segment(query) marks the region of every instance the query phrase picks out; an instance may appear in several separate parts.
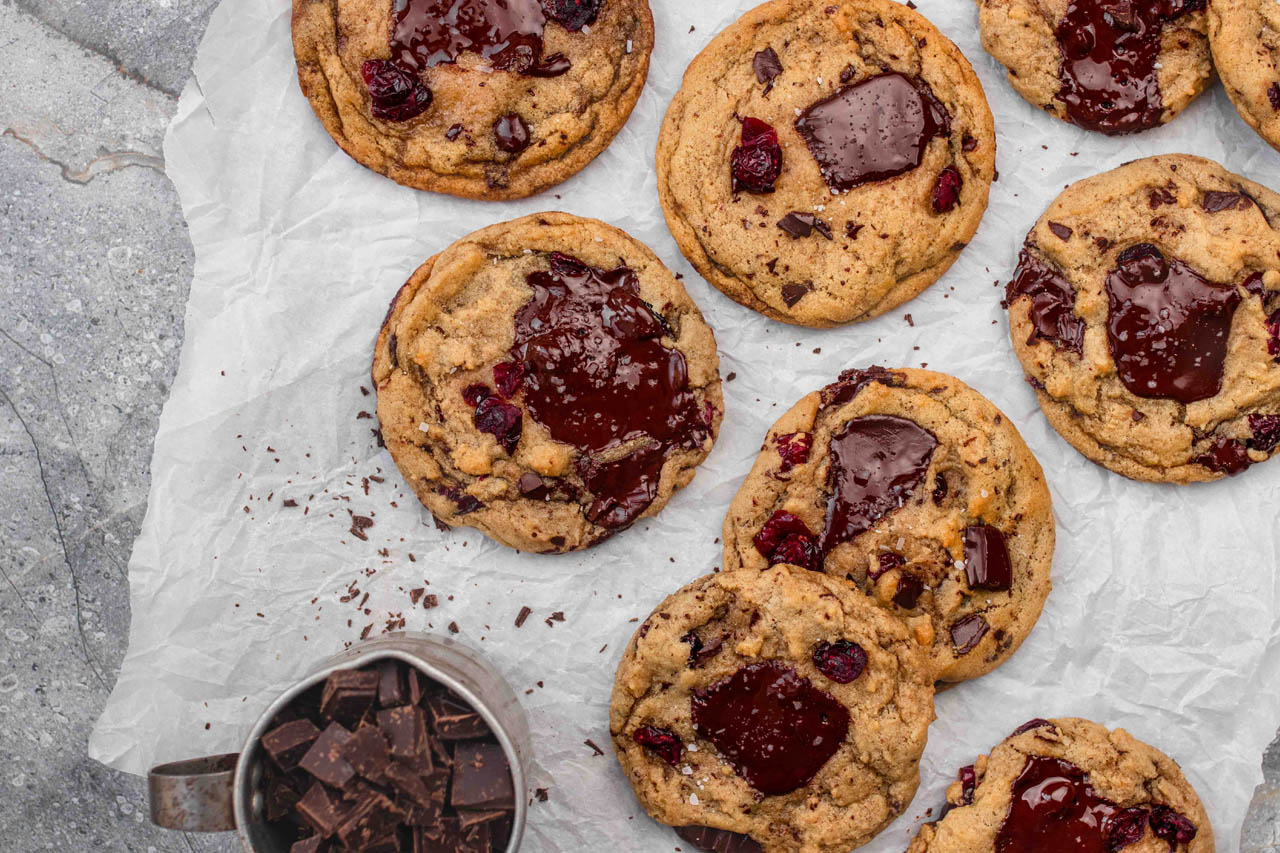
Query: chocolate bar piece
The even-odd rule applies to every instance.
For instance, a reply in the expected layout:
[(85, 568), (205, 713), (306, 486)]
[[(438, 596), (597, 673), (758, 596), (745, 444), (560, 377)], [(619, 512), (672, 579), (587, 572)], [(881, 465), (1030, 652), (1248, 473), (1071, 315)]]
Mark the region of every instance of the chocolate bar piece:
[(297, 814), (320, 836), (324, 838), (332, 836), (347, 815), (347, 808), (340, 798), (332, 794), (319, 782), (313, 784), (297, 804)]
[(341, 843), (346, 847), (353, 850), (364, 850), (367, 846), (393, 832), (400, 821), (402, 814), (388, 798), (376, 790), (368, 789), (363, 791), (344, 820), (338, 827), (335, 834)]
[(450, 694), (436, 694), (428, 698), (428, 706), (432, 719), (432, 726), (436, 736), (442, 740), (472, 740), (490, 736), (490, 731), (482, 716), (469, 706)]
[(342, 747), (342, 755), (359, 775), (377, 784), (384, 780), (384, 772), (390, 760), (388, 743), (378, 728), (372, 725), (362, 725)]
[(308, 719), (298, 719), (279, 726), (264, 734), (261, 739), (262, 747), (280, 769), (287, 772), (296, 768), (300, 759), (303, 757), (320, 734), (320, 730)]
[(497, 744), (485, 742), (470, 742), (456, 745), (454, 756), (455, 760), (450, 804), (454, 809), (496, 810), (514, 808), (514, 794), (509, 764), (502, 747)]
[(378, 703), (380, 708), (388, 708), (408, 704), (406, 684), (403, 671), (404, 667), (396, 660), (386, 660), (379, 663), (377, 669), (378, 679)]
[(377, 717), (378, 725), (390, 746), (390, 752), (392, 756), (408, 762), (421, 772), (429, 772), (432, 768), (426, 725), (426, 714), (422, 709), (414, 706), (404, 706), (396, 708), (385, 709), (378, 712)]
[(378, 694), (379, 678), (377, 673), (355, 670), (340, 670), (331, 673), (325, 683), (320, 706), (320, 713), (323, 720), (341, 722), (353, 728), (372, 707)]
[(353, 735), (340, 724), (334, 721), (323, 731), (298, 764), (301, 768), (317, 779), (335, 788), (342, 788), (355, 776), (355, 771), (342, 755), (344, 746)]

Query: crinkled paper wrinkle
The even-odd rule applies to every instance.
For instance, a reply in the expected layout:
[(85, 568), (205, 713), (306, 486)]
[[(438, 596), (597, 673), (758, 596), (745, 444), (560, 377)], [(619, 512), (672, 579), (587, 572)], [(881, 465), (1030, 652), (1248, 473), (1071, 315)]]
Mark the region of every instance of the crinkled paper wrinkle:
[[(156, 762), (237, 749), (262, 707), (317, 660), (399, 612), (410, 629), (448, 633), (491, 656), (521, 697), (536, 736), (535, 786), (548, 788), (549, 800), (532, 805), (525, 850), (671, 850), (673, 833), (643, 817), (612, 755), (596, 756), (585, 740), (608, 746), (607, 700), (617, 660), (635, 626), (664, 595), (720, 564), (719, 531), (724, 512), (771, 422), (798, 398), (854, 364), (920, 365), (954, 374), (986, 394), (1016, 423), (1044, 468), (1053, 492), (1059, 533), (1052, 595), (1032, 637), (1000, 671), (939, 694), (919, 795), (903, 817), (864, 850), (899, 853), (961, 767), (1028, 718), (1077, 715), (1126, 728), (1178, 759), (1205, 800), (1222, 850), (1235, 850), (1264, 749), (1280, 724), (1279, 561), (1280, 462), (1259, 466), (1237, 479), (1183, 489), (1128, 482), (1085, 461), (1048, 428), (1012, 352), (1000, 299), (1026, 230), (1065, 184), (1138, 157), (1177, 150), (1213, 158), (1235, 171), (1280, 190), (1280, 159), (1248, 130), (1216, 88), (1163, 129), (1117, 140), (1093, 136), (1041, 114), (1015, 94), (979, 45), (975, 7), (955, 0), (916, 0), (921, 11), (958, 43), (980, 74), (997, 121), (999, 175), (982, 228), (953, 268), (922, 296), (874, 322), (819, 333), (773, 323), (731, 303), (692, 272), (663, 226), (652, 161), (660, 119), (689, 60), (716, 32), (750, 6), (652, 0), (659, 33), (648, 85), (629, 123), (606, 152), (579, 175), (540, 197), (490, 205), (404, 189), (356, 164), (335, 148), (298, 89), (291, 55), (288, 0), (227, 0), (215, 11), (165, 144), (166, 166), (180, 194), (197, 256), (179, 372), (156, 437), (149, 508), (130, 565), (133, 617), (129, 655), (89, 745), (92, 757), (137, 774)], [(660, 516), (584, 554), (545, 558), (513, 553), (466, 529), (438, 532), (375, 441), (368, 370), (374, 335), (392, 294), (422, 260), (473, 229), (542, 209), (560, 209), (609, 221), (651, 246), (684, 280), (718, 336), (727, 412), (719, 443), (694, 480)], [(405, 590), (423, 587), (440, 598), (436, 610), (412, 606)], [(374, 519), (365, 542), (351, 535), (349, 511)], [(341, 600), (355, 580), (369, 614)], [(534, 610), (522, 628), (512, 623), (525, 604)]]

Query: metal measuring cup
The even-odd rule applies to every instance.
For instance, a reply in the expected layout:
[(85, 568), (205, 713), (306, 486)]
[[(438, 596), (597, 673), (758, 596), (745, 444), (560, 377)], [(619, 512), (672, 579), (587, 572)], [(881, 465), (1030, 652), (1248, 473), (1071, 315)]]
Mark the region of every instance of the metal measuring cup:
[(484, 718), (508, 758), (516, 794), (511, 831), (505, 853), (515, 853), (519, 848), (526, 822), (528, 781), (532, 752), (529, 727), (516, 695), (499, 673), (481, 655), (451, 639), (413, 632), (400, 632), (361, 642), (319, 663), (309, 674), (278, 697), (260, 716), (241, 751), (154, 766), (148, 774), (151, 820), (160, 827), (199, 832), (235, 831), (247, 853), (287, 853), (293, 840), (267, 822), (262, 784), (264, 755), (259, 741), (279, 712), (302, 693), (325, 680), (334, 670), (360, 668), (382, 659), (396, 659), (414, 667), (428, 677), (454, 691)]

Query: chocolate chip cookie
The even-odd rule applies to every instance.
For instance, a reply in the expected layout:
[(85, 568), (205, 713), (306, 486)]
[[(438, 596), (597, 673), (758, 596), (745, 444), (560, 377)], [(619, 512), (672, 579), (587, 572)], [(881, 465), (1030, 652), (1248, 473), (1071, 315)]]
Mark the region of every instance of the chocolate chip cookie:
[(1268, 0), (1216, 0), (1208, 9), (1208, 35), (1214, 63), (1229, 98), (1243, 119), (1273, 147), (1280, 149), (1280, 69), (1276, 58), (1280, 51), (1280, 6)]
[(776, 319), (805, 326), (828, 327), (874, 317), (917, 295), (945, 272), (975, 232), (985, 210), (994, 170), (995, 137), (992, 118), (979, 80), (960, 51), (917, 11), (889, 0), (843, 0), (831, 4), (789, 0), (773, 0), (755, 8), (717, 36), (690, 65), (665, 117), (657, 150), (658, 188), (668, 226), (686, 257), (707, 280), (736, 301)]
[(293, 0), (293, 41), (300, 87), (332, 138), (356, 161), (405, 185), (469, 198), (510, 199), (525, 197), (569, 178), (602, 152), (627, 119), (645, 82), (654, 36), (653, 19), (645, 0)]
[(977, 0), (983, 47), (1008, 69), (1007, 79), (1026, 100), (1054, 116), (1087, 129), (1108, 134), (1125, 134), (1149, 129), (1171, 120), (1202, 92), (1212, 79), (1213, 69), (1206, 31), (1205, 0)]
[(1042, 470), (1012, 423), (980, 394), (950, 376), (926, 370), (873, 368), (846, 370), (835, 383), (802, 398), (772, 426), (754, 465), (730, 506), (723, 528), (725, 570), (758, 570), (779, 562), (794, 564), (852, 582), (879, 605), (905, 621), (919, 642), (930, 649), (934, 677), (941, 681), (961, 681), (991, 671), (1013, 653), (1034, 627), (1049, 591), (1055, 533), (1050, 498)]
[(427, 508), (444, 524), (474, 526), (505, 545), (532, 552), (561, 552), (590, 546), (644, 517), (655, 515), (691, 477), (714, 443), (723, 410), (715, 339), (685, 289), (646, 246), (605, 223), (561, 213), (541, 213), (485, 228), (458, 241), (420, 266), (394, 298), (377, 340), (372, 371), (383, 438), (402, 474)]
[(1218, 479), (1269, 457), (1280, 443), (1280, 236), (1280, 196), (1207, 160), (1185, 155), (1168, 155), (1139, 160), (1072, 185), (1055, 200), (1030, 232), (1006, 294), (1013, 345), (1050, 424), (1080, 452), (1099, 464), (1133, 479), (1178, 483)]
[(975, 763), (962, 769), (947, 792), (948, 810), (939, 822), (923, 826), (907, 853), (982, 853), (986, 851), (1100, 851), (1131, 853), (1213, 853), (1215, 847), (1210, 821), (1194, 789), (1172, 759), (1121, 729), (1111, 730), (1082, 718), (1029, 721)]
[(843, 853), (866, 842), (906, 808), (918, 784), (918, 764), (933, 713), (931, 676), (925, 654), (902, 623), (876, 607), (845, 582), (795, 567), (777, 566), (767, 571), (713, 574), (698, 579), (665, 599), (639, 627), (619, 663), (610, 705), (610, 728), (618, 758), (643, 807), (658, 821), (681, 828), (681, 837), (705, 849)]

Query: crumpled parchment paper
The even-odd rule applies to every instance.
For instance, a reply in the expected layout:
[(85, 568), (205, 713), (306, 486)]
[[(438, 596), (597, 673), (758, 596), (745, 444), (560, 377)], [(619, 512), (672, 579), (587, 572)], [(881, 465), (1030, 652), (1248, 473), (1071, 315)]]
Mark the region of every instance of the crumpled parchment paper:
[[(331, 142), (298, 89), (291, 53), (289, 0), (225, 0), (213, 16), (165, 143), (167, 170), (179, 190), (197, 256), (180, 368), (157, 432), (149, 509), (130, 564), (133, 620), (128, 657), (89, 746), (93, 758), (137, 774), (156, 762), (236, 749), (264, 706), (315, 661), (401, 617), (407, 629), (447, 631), (491, 657), (522, 696), (536, 737), (535, 782), (550, 798), (531, 807), (525, 850), (671, 850), (678, 839), (641, 812), (610, 751), (606, 708), (616, 662), (635, 626), (665, 594), (720, 564), (721, 519), (769, 424), (796, 399), (854, 364), (924, 365), (959, 376), (995, 401), (1015, 422), (1047, 471), (1059, 523), (1053, 591), (1032, 637), (1000, 671), (939, 694), (918, 796), (906, 813), (865, 850), (900, 851), (961, 766), (1031, 716), (1080, 715), (1127, 729), (1177, 758), (1205, 800), (1222, 850), (1235, 850), (1263, 752), (1280, 722), (1279, 461), (1212, 485), (1180, 488), (1133, 483), (1087, 462), (1047, 427), (1011, 350), (1000, 298), (1025, 232), (1064, 185), (1132, 159), (1166, 151), (1204, 155), (1280, 189), (1280, 158), (1239, 120), (1218, 86), (1163, 129), (1117, 140), (1088, 134), (1045, 116), (1016, 95), (979, 44), (975, 6), (961, 0), (917, 0), (920, 10), (961, 46), (983, 80), (999, 128), (998, 180), (978, 236), (944, 278), (916, 300), (875, 321), (821, 333), (780, 325), (732, 303), (695, 275), (664, 228), (652, 163), (661, 117), (690, 58), (752, 2), (692, 3), (652, 0), (659, 35), (647, 87), (625, 130), (587, 170), (546, 194), (515, 203), (469, 202), (404, 188), (354, 163)], [(466, 529), (438, 532), (374, 440), (368, 367), (373, 339), (390, 297), (420, 261), (473, 229), (547, 208), (606, 219), (650, 245), (684, 280), (718, 336), (728, 409), (719, 442), (695, 479), (660, 515), (588, 552), (558, 557), (515, 554)], [(423, 588), (440, 599), (435, 610), (412, 605), (407, 590)], [(351, 534), (351, 513), (374, 519), (365, 542)], [(521, 629), (512, 622), (523, 604), (535, 611)]]

